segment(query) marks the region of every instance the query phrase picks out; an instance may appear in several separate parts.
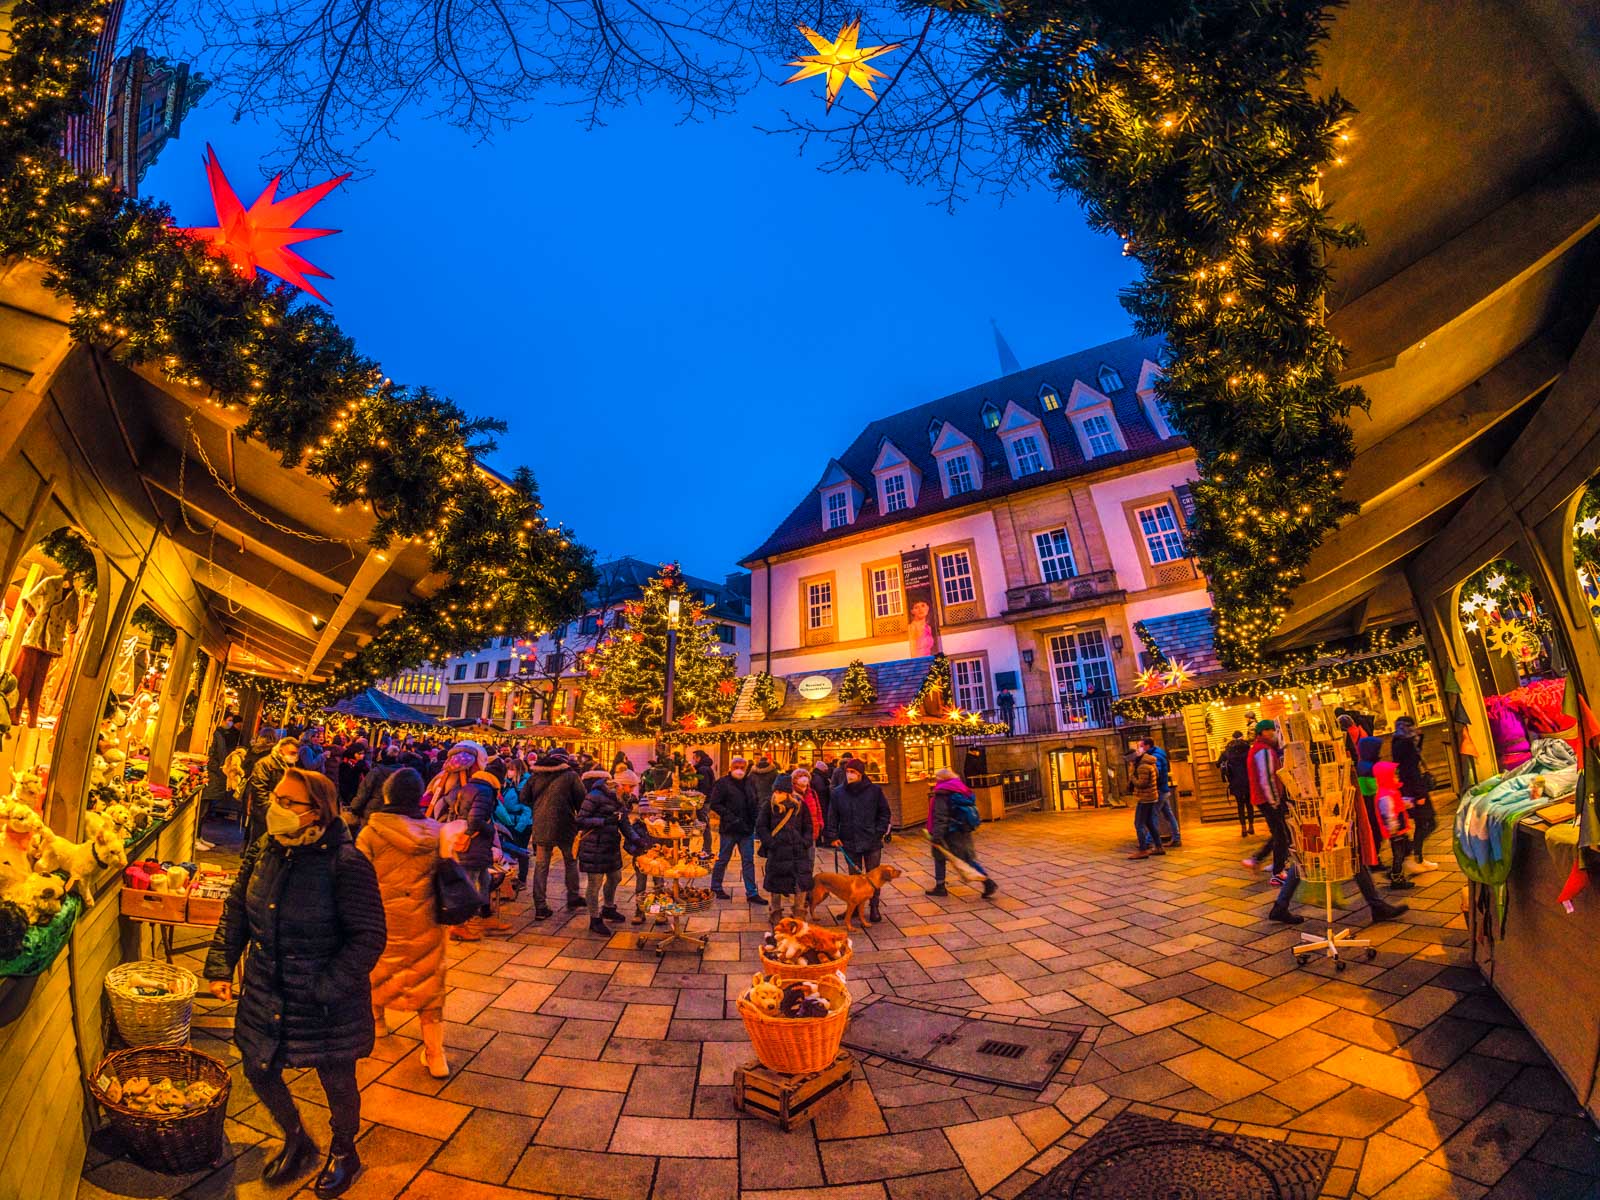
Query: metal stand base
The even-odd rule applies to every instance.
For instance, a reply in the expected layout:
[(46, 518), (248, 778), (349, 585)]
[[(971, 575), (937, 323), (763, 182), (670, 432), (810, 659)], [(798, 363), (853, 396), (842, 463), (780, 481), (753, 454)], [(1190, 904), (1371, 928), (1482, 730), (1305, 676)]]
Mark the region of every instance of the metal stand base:
[(1325, 935), (1301, 934), (1302, 944), (1291, 948), (1297, 965), (1304, 965), (1310, 956), (1320, 952), (1334, 962), (1335, 970), (1341, 972), (1345, 970), (1350, 952), (1364, 947), (1367, 960), (1375, 958), (1377, 952), (1367, 939), (1355, 938), (1350, 929), (1335, 929), (1333, 914), (1333, 892), (1340, 889), (1337, 882), (1329, 881), (1324, 886), (1326, 929)]
[(654, 948), (656, 954), (661, 957), (672, 947), (679, 944), (688, 949), (700, 952), (705, 950), (708, 940), (706, 936), (689, 934), (686, 930), (688, 917), (686, 913), (683, 917), (675, 917), (670, 920), (668, 930), (658, 935), (654, 934), (653, 925), (641, 936), (657, 936)]

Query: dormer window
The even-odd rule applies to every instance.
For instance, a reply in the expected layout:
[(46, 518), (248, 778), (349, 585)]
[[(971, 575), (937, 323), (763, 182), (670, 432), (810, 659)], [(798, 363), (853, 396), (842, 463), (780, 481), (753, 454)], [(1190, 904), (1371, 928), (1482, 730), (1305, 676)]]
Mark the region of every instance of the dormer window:
[(909, 508), (909, 497), (905, 474), (899, 473), (885, 476), (882, 481), (882, 511), (886, 514), (897, 512)]
[(1059, 411), (1062, 405), (1059, 393), (1051, 386), (1045, 383), (1039, 391), (1039, 400), (1042, 410), (1046, 412)]
[(955, 496), (975, 490), (971, 459), (968, 454), (963, 453), (947, 458), (944, 463), (946, 478), (946, 496)]
[(848, 491), (843, 488), (828, 494), (825, 499), (826, 509), (826, 527), (830, 530), (848, 525), (851, 519), (849, 497)]
[(1078, 380), (1074, 385), (1066, 405), (1066, 411), (1077, 431), (1084, 458), (1089, 459), (1126, 450), (1127, 442), (1109, 397)]
[(877, 487), (877, 495), (880, 513), (887, 515), (908, 509), (917, 503), (921, 472), (893, 442), (886, 438), (880, 444), (878, 454), (873, 467), (873, 474)]
[(930, 446), (937, 442), (943, 425), (941, 421), (937, 419), (932, 419), (929, 423), (927, 430)]
[(1099, 367), (1098, 378), (1100, 390), (1107, 393), (1119, 390), (1124, 386), (1119, 373), (1109, 365), (1103, 364)]
[(1159, 366), (1147, 359), (1141, 369), (1136, 391), (1147, 420), (1158, 438), (1165, 439), (1181, 436), (1174, 427), (1167, 406), (1156, 393), (1155, 384), (1161, 373)]
[(943, 422), (937, 439), (930, 450), (938, 466), (939, 475), (945, 497), (950, 498), (981, 489), (984, 485), (983, 472), (983, 459), (972, 439), (948, 422)]
[(1102, 414), (1093, 414), (1082, 421), (1082, 430), (1088, 441), (1090, 458), (1117, 452), (1119, 446), (1108, 415)]
[(831, 460), (817, 489), (821, 505), (821, 517), (823, 529), (829, 531), (853, 524), (859, 513), (866, 494), (853, 477), (835, 460)]
[(999, 436), (1004, 446), (1013, 478), (1019, 478), (1053, 469), (1054, 465), (1040, 419), (1037, 415), (1012, 402), (1007, 405), (998, 429)]
[(1018, 478), (1044, 470), (1044, 464), (1037, 436), (1030, 434), (1024, 434), (1013, 439), (1010, 446), (1014, 467), (1014, 475)]
[(986, 402), (981, 409), (981, 420), (985, 429), (993, 431), (999, 426), (1001, 417), (1000, 410), (991, 402)]

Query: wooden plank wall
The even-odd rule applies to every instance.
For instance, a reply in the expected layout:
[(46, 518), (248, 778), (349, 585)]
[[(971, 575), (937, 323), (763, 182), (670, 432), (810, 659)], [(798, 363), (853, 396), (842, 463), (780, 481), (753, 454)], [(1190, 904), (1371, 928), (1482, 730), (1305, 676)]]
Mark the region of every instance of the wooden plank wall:
[(0, 1141), (0, 1180), (5, 1180), (8, 1200), (57, 1200), (74, 1195), (86, 1150), (85, 1101), (76, 1055), (71, 1004), (71, 978), (66, 954), (34, 982), (13, 980), (0, 983), (0, 1050), (0, 1125), (7, 1133)]
[(1214, 756), (1210, 752), (1205, 727), (1206, 706), (1190, 705), (1184, 709), (1183, 717), (1188, 739), (1196, 800), (1200, 810), (1202, 821), (1222, 823), (1235, 821), (1237, 817), (1236, 807), (1215, 764)]

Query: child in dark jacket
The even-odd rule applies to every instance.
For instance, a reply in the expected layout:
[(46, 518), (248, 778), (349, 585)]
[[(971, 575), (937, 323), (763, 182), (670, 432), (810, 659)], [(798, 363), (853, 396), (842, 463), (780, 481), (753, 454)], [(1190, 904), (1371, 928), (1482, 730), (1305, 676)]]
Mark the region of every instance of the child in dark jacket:
[[(622, 838), (621, 827), (625, 814), (609, 772), (596, 768), (585, 773), (582, 779), (588, 790), (575, 821), (580, 831), (578, 850), (579, 865), (585, 874), (591, 932), (607, 936), (612, 932), (604, 921), (626, 921), (625, 916), (615, 908), (615, 898), (621, 880), (622, 860)], [(604, 908), (596, 908), (604, 885)]]
[(770, 895), (770, 918), (774, 925), (781, 919), (783, 899), (790, 898), (794, 917), (801, 918), (803, 899), (813, 886), (813, 858), (816, 835), (809, 807), (794, 796), (791, 776), (781, 773), (774, 781), (771, 801), (763, 806), (757, 820), (756, 839), (759, 855), (766, 860), (764, 883)]
[(934, 786), (930, 789), (927, 830), (934, 847), (934, 887), (925, 893), (931, 896), (947, 896), (946, 879), (947, 853), (968, 865), (983, 877), (983, 896), (988, 899), (997, 889), (997, 885), (976, 859), (972, 832), (953, 810), (977, 811), (973, 793), (954, 771), (948, 768), (940, 768), (936, 773)]

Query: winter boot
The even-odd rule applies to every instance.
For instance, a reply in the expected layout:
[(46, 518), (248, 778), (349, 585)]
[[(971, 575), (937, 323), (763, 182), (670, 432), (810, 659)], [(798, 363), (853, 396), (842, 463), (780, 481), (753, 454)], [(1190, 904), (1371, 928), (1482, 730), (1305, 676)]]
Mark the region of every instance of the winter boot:
[(868, 920), (872, 923), (878, 923), (882, 921), (879, 896), (875, 893), (870, 902), (868, 914)]
[(285, 1183), (297, 1177), (305, 1167), (313, 1163), (317, 1150), (317, 1145), (300, 1125), (294, 1130), (285, 1133), (284, 1145), (278, 1154), (266, 1164), (261, 1177), (264, 1182), (271, 1184)]
[(553, 912), (549, 907), (542, 903), (536, 903), (533, 916), (535, 920), (543, 920), (548, 919), (553, 916)]
[(1289, 911), (1287, 907), (1280, 907), (1275, 905), (1268, 915), (1268, 919), (1275, 922), (1293, 925), (1303, 923), (1305, 918)]
[(431, 1077), (439, 1079), (447, 1078), (449, 1074), (444, 1041), (444, 1026), (442, 1018), (438, 1020), (422, 1020), (421, 1025), (421, 1035), (422, 1039), (421, 1060), (423, 1067)]
[(313, 1191), (317, 1197), (337, 1197), (350, 1187), (361, 1169), (361, 1163), (353, 1140), (336, 1137), (332, 1143), (327, 1161), (316, 1180)]
[(624, 923), (627, 919), (624, 914), (613, 905), (606, 905), (601, 910), (600, 915), (600, 919), (619, 923)]
[(513, 929), (512, 924), (506, 921), (496, 913), (482, 920), (482, 927), (485, 932), (492, 933), (499, 933), (508, 932)]
[(462, 924), (452, 927), (450, 933), (451, 940), (462, 941), (475, 941), (482, 940), (484, 935), (481, 917), (474, 916)]
[(589, 929), (591, 933), (601, 936), (609, 937), (611, 934), (611, 930), (599, 916), (592, 916), (589, 922)]
[(1373, 923), (1395, 919), (1409, 910), (1409, 906), (1405, 903), (1399, 903), (1393, 904), (1380, 899), (1372, 901), (1369, 905)]
[(949, 893), (944, 882), (938, 882), (932, 888), (925, 890), (925, 895), (932, 897), (947, 897)]
[(991, 878), (986, 877), (983, 885), (982, 896), (986, 899), (992, 897), (997, 890), (998, 884)]
[(570, 909), (587, 908), (587, 903), (585, 897), (575, 894), (570, 894), (567, 898), (566, 907)]

